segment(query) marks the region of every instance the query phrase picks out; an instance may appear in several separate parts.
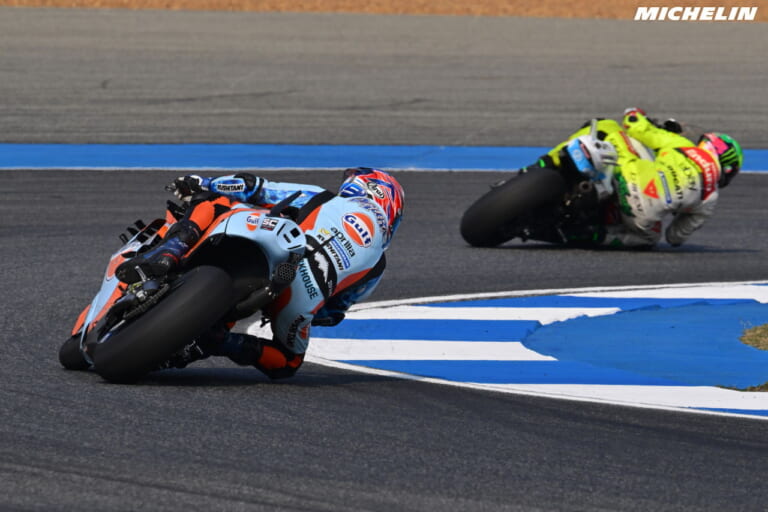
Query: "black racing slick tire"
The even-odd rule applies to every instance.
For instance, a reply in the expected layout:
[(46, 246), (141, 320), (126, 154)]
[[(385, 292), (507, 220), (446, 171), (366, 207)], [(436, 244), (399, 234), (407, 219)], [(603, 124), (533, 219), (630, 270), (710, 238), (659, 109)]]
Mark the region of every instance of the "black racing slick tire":
[(86, 370), (90, 367), (90, 363), (85, 359), (80, 348), (80, 335), (74, 335), (62, 344), (59, 350), (59, 362), (67, 370), (81, 371)]
[(108, 338), (94, 347), (92, 351), (94, 371), (108, 382), (129, 383), (156, 369), (170, 356), (197, 337), (223, 316), (232, 306), (234, 297), (232, 280), (226, 272), (216, 267), (200, 266), (191, 270), (174, 283), (174, 288), (151, 309), (128, 324), (116, 329)]
[(562, 198), (566, 190), (566, 182), (558, 171), (546, 168), (540, 168), (521, 173), (497, 186), (481, 197), (467, 209), (462, 218), (460, 226), (461, 235), (468, 244), (478, 247), (494, 247), (507, 241), (517, 235), (509, 227), (520, 217), (544, 206), (553, 205)]

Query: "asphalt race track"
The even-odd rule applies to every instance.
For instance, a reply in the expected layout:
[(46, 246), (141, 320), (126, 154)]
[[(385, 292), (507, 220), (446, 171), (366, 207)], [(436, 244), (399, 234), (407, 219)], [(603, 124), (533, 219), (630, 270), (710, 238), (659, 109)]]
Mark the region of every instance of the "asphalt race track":
[[(188, 370), (160, 373), (135, 386), (109, 385), (90, 373), (65, 372), (55, 355), (81, 308), (89, 301), (120, 231), (133, 220), (159, 214), (167, 197), (162, 187), (177, 174), (171, 171), (1, 171), (0, 176), (0, 267), (2, 271), (0, 398), (0, 510), (312, 510), (762, 510), (766, 504), (768, 422), (645, 410), (482, 392), (354, 373), (308, 364), (290, 381), (271, 383), (256, 371), (209, 360)], [(232, 143), (551, 145), (590, 115), (617, 115), (630, 104), (731, 133), (751, 148), (767, 148), (763, 25), (559, 21), (507, 19), (33, 10), (0, 8), (0, 142)], [(650, 252), (564, 250), (538, 244), (513, 244), (497, 249), (469, 249), (457, 233), (462, 211), (503, 173), (473, 172), (402, 172), (397, 175), (407, 190), (406, 218), (388, 255), (390, 265), (375, 300), (457, 293), (596, 286), (766, 279), (767, 234), (764, 203), (768, 179), (763, 173), (740, 176), (723, 194), (716, 217), (680, 249), (664, 245)], [(285, 172), (264, 176), (336, 186), (337, 172)]]

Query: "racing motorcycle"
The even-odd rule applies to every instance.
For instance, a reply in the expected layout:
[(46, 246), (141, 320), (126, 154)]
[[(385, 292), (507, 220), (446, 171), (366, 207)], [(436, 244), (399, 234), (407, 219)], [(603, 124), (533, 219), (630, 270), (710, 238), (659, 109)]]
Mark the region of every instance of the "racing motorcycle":
[[(607, 225), (621, 222), (616, 195), (605, 190), (612, 190), (611, 177), (594, 167), (589, 158), (570, 159), (572, 165), (561, 165), (558, 169), (533, 165), (518, 170), (513, 176), (492, 185), (490, 190), (474, 202), (465, 212), (461, 220), (460, 231), (465, 241), (475, 247), (494, 247), (516, 238), (523, 241), (532, 240), (561, 245), (586, 247), (598, 245)], [(640, 158), (653, 160), (653, 152), (634, 139), (630, 139), (631, 144)], [(597, 141), (596, 120), (592, 120), (591, 138)], [(572, 154), (586, 153), (582, 149), (574, 148)]]
[(168, 361), (190, 347), (195, 339), (219, 322), (232, 322), (252, 315), (271, 303), (294, 279), (299, 260), (304, 256), (306, 241), (304, 233), (296, 222), (283, 212), (298, 193), (269, 209), (241, 205), (218, 217), (183, 258), (178, 270), (161, 278), (143, 278), (138, 282), (127, 286), (116, 278), (115, 270), (124, 260), (151, 249), (161, 242), (160, 233), (183, 215), (185, 209), (168, 201), (169, 220), (156, 219), (148, 224), (138, 221), (120, 236), (123, 245), (111, 256), (99, 291), (77, 319), (70, 337), (59, 349), (59, 362), (70, 371), (92, 369), (109, 382), (133, 382), (148, 373), (166, 367)]

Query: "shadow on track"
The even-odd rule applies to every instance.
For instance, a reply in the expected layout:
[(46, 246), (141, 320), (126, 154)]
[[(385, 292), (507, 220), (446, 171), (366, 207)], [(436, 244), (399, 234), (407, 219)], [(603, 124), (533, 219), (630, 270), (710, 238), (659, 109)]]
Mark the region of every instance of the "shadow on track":
[(566, 254), (572, 252), (603, 254), (652, 254), (656, 253), (663, 254), (715, 253), (736, 254), (754, 254), (764, 252), (761, 250), (742, 247), (738, 248), (729, 248), (688, 243), (679, 247), (674, 247), (662, 244), (651, 248), (629, 248), (562, 246), (533, 241), (528, 243), (512, 242), (496, 247), (483, 249), (488, 250), (533, 251), (537, 250), (556, 251), (562, 251)]
[(93, 372), (62, 372), (65, 377), (76, 375), (83, 379), (93, 379), (94, 384), (122, 387), (217, 388), (233, 388), (257, 386), (285, 386), (295, 388), (307, 388), (340, 387), (375, 382), (403, 382), (397, 378), (363, 373), (339, 372), (320, 366), (307, 363), (296, 376), (290, 379), (272, 381), (254, 368), (218, 367), (194, 367), (182, 369), (172, 369), (150, 374), (133, 384), (112, 384), (103, 380)]

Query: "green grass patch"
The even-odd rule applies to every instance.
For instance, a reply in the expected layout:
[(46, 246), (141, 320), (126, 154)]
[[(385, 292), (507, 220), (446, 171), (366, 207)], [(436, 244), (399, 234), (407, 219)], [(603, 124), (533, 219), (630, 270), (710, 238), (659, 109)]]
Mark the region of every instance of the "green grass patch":
[[(755, 348), (762, 350), (768, 350), (768, 324), (750, 328), (745, 330), (740, 338), (742, 342)], [(768, 383), (765, 383), (758, 386), (749, 387), (744, 389), (744, 391), (768, 391)]]
[(740, 339), (743, 343), (762, 350), (768, 350), (768, 324), (763, 325), (751, 328), (745, 330)]

